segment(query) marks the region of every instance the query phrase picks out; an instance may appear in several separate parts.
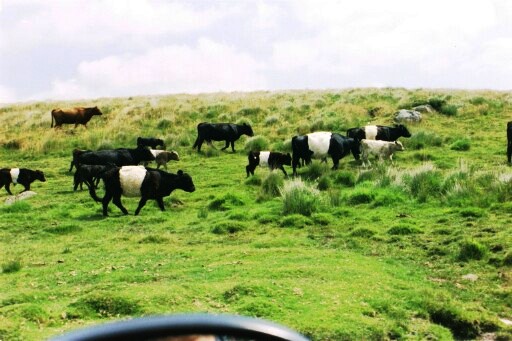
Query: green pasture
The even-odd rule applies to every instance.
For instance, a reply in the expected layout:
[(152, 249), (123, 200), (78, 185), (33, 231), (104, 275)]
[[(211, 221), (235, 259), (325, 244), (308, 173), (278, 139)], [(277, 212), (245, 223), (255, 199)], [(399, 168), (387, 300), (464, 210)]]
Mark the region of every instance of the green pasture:
[[(197, 312), (238, 314), (266, 319), (291, 327), (314, 340), (425, 340), (480, 339), (484, 335), (501, 341), (512, 336), (512, 261), (512, 168), (506, 163), (506, 122), (512, 120), (512, 94), (506, 92), (390, 89), (352, 89), (335, 91), (297, 91), (155, 96), (68, 102), (41, 102), (7, 105), (0, 108), (0, 167), (42, 169), (48, 181), (31, 184), (37, 196), (5, 206), (8, 193), (0, 188), (0, 340), (40, 340), (85, 326), (141, 316)], [(134, 217), (137, 198), (121, 199), (131, 215), (125, 216), (111, 202), (107, 219), (101, 215), (101, 204), (94, 202), (86, 190), (73, 192), (73, 173), (68, 172), (72, 148), (102, 149), (135, 146), (137, 136), (164, 138), (168, 149), (177, 150), (181, 160), (169, 162), (169, 172), (184, 171), (191, 175), (197, 190), (191, 194), (178, 190), (165, 200), (164, 213), (152, 200)], [(423, 114), (422, 122), (407, 125), (413, 137), (401, 140), (407, 150), (395, 154), (394, 164), (373, 162), (373, 168), (364, 168), (350, 155), (340, 161), (340, 169), (331, 171), (332, 160), (300, 168), (298, 178), (285, 178), (281, 172), (257, 168), (254, 175), (246, 179), (247, 152), (251, 149), (291, 152), (291, 137), (315, 131), (332, 131), (344, 134), (348, 128), (370, 124), (392, 125), (395, 111), (430, 103), (435, 111)], [(201, 153), (192, 150), (198, 122), (249, 122), (256, 136), (238, 139), (235, 153), (220, 150), (224, 143), (204, 144)], [(54, 107), (97, 106), (105, 114), (93, 117), (86, 128), (67, 125), (60, 129), (50, 129), (50, 112)], [(11, 188), (16, 195), (23, 188), (19, 185)]]

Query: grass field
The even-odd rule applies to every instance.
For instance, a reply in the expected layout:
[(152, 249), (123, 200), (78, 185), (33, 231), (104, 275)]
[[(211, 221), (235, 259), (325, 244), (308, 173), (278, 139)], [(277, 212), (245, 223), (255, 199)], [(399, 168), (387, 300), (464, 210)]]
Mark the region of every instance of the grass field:
[[(228, 313), (259, 317), (284, 324), (316, 340), (449, 339), (480, 339), (484, 334), (497, 340), (512, 339), (512, 289), (512, 170), (506, 161), (506, 122), (512, 120), (512, 95), (508, 92), (387, 89), (354, 89), (338, 91), (302, 91), (204, 94), (104, 99), (85, 101), (17, 104), (0, 107), (0, 166), (44, 170), (48, 182), (33, 182), (32, 189), (38, 195), (11, 205), (3, 205), (9, 194), (0, 189), (0, 340), (39, 340), (81, 327), (130, 317), (183, 312)], [(86, 190), (73, 192), (73, 174), (68, 172), (72, 148), (102, 149), (135, 146), (137, 136), (159, 137), (180, 154), (180, 161), (168, 163), (171, 173), (182, 169), (191, 175), (197, 188), (192, 194), (177, 190), (167, 199), (164, 213), (150, 201), (136, 217), (137, 198), (121, 199), (131, 215), (125, 216), (111, 203), (108, 218), (102, 218), (101, 205), (93, 201)], [(394, 156), (395, 164), (379, 163), (365, 169), (350, 156), (341, 160), (339, 170), (331, 171), (332, 160), (300, 168), (298, 177), (285, 179), (282, 172), (256, 168), (256, 175), (246, 178), (247, 152), (250, 148), (289, 152), (292, 136), (317, 131), (340, 132), (369, 123), (391, 125), (395, 111), (428, 102), (438, 109), (424, 115), (421, 123), (407, 125), (413, 137), (401, 139), (406, 149)], [(198, 122), (250, 122), (256, 135), (251, 138), (244, 136), (236, 143), (236, 153), (220, 150), (224, 142), (203, 146), (202, 153), (192, 150)], [(105, 115), (93, 117), (87, 128), (68, 126), (56, 130), (49, 127), (51, 108), (97, 105)], [(12, 190), (16, 194), (23, 189), (18, 185)]]

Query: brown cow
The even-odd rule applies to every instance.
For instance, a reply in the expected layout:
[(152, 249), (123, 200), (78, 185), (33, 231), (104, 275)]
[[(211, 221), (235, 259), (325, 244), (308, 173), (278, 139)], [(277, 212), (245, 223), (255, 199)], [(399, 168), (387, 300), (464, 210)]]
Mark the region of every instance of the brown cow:
[(59, 127), (63, 124), (75, 124), (75, 129), (80, 123), (86, 127), (86, 125), (92, 117), (94, 115), (103, 115), (96, 105), (95, 107), (88, 108), (80, 107), (65, 109), (53, 109), (51, 113), (52, 118), (51, 127), (54, 127), (54, 119), (55, 121), (55, 128)]

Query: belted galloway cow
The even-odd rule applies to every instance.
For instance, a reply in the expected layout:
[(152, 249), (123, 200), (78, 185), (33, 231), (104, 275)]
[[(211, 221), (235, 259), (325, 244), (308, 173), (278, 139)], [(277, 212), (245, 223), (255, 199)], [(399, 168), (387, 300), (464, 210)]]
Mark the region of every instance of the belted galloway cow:
[(181, 189), (187, 192), (195, 192), (195, 187), (191, 176), (181, 170), (176, 174), (168, 173), (161, 170), (152, 169), (141, 166), (126, 166), (114, 168), (102, 174), (102, 178), (105, 184), (105, 194), (102, 199), (98, 198), (93, 187), (88, 188), (91, 196), (94, 200), (102, 202), (104, 216), (108, 216), (108, 205), (111, 200), (125, 215), (129, 213), (121, 202), (121, 196), (141, 198), (134, 215), (137, 215), (149, 199), (155, 199), (159, 207), (163, 211), (165, 210), (163, 198), (170, 195), (175, 189)]
[(51, 122), (51, 127), (54, 127), (54, 120), (55, 122), (55, 128), (60, 127), (64, 124), (75, 124), (75, 128), (80, 124), (87, 128), (87, 124), (91, 118), (95, 115), (103, 115), (96, 105), (95, 107), (80, 107), (65, 109), (53, 109), (51, 112), (52, 121)]
[(293, 175), (297, 174), (296, 169), (302, 159), (306, 164), (310, 164), (312, 159), (325, 159), (327, 155), (331, 156), (333, 163), (332, 169), (338, 169), (339, 161), (344, 157), (350, 153), (352, 153), (355, 160), (359, 160), (360, 149), (359, 148), (359, 141), (355, 139), (346, 137), (336, 133), (328, 132), (316, 132), (301, 136), (294, 136), (292, 139), (292, 161)]
[(248, 161), (249, 163), (246, 167), (247, 178), (250, 174), (254, 175), (254, 171), (257, 166), (268, 167), (272, 170), (279, 169), (287, 176), (287, 174), (283, 166), (284, 165), (291, 166), (292, 157), (289, 153), (286, 154), (278, 152), (262, 151), (250, 151), (248, 155)]
[(351, 128), (347, 130), (347, 136), (355, 139), (360, 140), (364, 139), (371, 140), (396, 141), (400, 137), (410, 137), (411, 135), (407, 128), (403, 124), (399, 124), (392, 127), (377, 125), (369, 125), (359, 128)]
[(10, 189), (10, 184), (16, 185), (18, 183), (24, 186), (23, 192), (30, 190), (30, 184), (36, 180), (38, 180), (45, 183), (46, 179), (43, 172), (39, 170), (32, 170), (24, 168), (2, 168), (0, 171), (0, 188), (5, 187), (7, 192), (11, 195), (13, 195)]
[(232, 151), (235, 153), (234, 142), (239, 139), (241, 135), (253, 136), (254, 134), (251, 126), (245, 123), (241, 124), (227, 123), (208, 123), (205, 122), (198, 124), (197, 129), (198, 135), (193, 147), (195, 150), (196, 146), (199, 153), (204, 140), (211, 146), (211, 141), (225, 141), (225, 146), (220, 150), (225, 150), (231, 144)]

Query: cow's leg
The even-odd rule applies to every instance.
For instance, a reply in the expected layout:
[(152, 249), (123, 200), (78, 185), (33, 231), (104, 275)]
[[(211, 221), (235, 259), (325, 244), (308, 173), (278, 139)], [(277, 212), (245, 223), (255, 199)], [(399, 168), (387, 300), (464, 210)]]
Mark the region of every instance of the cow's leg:
[(8, 183), (10, 182), (6, 183), (5, 188), (6, 186), (6, 190), (10, 195), (14, 195), (13, 194), (10, 189), (10, 183)]
[(284, 165), (279, 165), (279, 167), (278, 168), (283, 172), (285, 177), (289, 177), (288, 176), (283, 166)]
[(199, 153), (201, 150), (202, 145), (204, 141), (202, 138), (198, 138), (198, 141), (196, 141), (197, 143), (197, 149)]
[(293, 176), (296, 176), (297, 174), (297, 173), (296, 169), (299, 164), (301, 160), (302, 159), (294, 154), (292, 157), (292, 164)]
[(163, 197), (160, 197), (155, 199), (157, 201), (158, 205), (161, 210), (161, 211), (165, 211), (165, 205), (164, 207)]
[(135, 215), (138, 215), (140, 211), (145, 205), (148, 199), (146, 197), (142, 196), (140, 200), (137, 208), (135, 212)]
[(119, 194), (115, 193), (113, 197), (113, 203), (124, 213), (122, 214), (128, 215), (128, 212), (124, 206), (122, 205), (121, 200), (121, 196), (120, 192)]
[(105, 194), (103, 199), (102, 200), (103, 212), (103, 216), (108, 216), (108, 210), (107, 212), (109, 202), (110, 202), (113, 196), (108, 190)]
[(508, 163), (510, 164), (512, 161), (512, 141), (508, 141), (507, 155)]
[(251, 166), (253, 165), (249, 164), (246, 167), (246, 173), (248, 178), (250, 174), (251, 175), (254, 175), (254, 171), (256, 167), (257, 166)]
[(231, 141), (231, 144), (232, 152), (236, 152), (235, 151), (234, 145), (235, 141)]
[(29, 182), (25, 184), (21, 184), (24, 186), (24, 190), (19, 193), (22, 193), (26, 191), (29, 191), (30, 189), (30, 182)]
[(223, 150), (224, 150), (228, 148), (230, 143), (230, 141), (226, 140), (225, 142), (225, 146), (222, 148), (220, 149)]
[[(332, 171), (333, 170), (337, 170), (339, 166), (339, 161), (340, 159), (336, 157), (332, 157), (333, 163)], [(325, 161), (326, 162), (327, 164), (327, 161)], [(324, 159), (326, 160), (326, 158)]]

